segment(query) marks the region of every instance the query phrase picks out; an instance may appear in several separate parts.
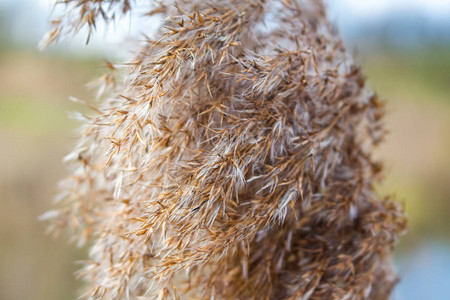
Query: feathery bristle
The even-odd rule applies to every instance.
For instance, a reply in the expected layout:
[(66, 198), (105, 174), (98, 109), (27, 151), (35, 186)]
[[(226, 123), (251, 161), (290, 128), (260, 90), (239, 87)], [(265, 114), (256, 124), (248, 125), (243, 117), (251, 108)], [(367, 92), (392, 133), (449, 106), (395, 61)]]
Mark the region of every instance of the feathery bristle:
[[(381, 198), (374, 193), (374, 183), (381, 178), (381, 164), (372, 158), (371, 152), (385, 134), (382, 124), (383, 104), (367, 87), (362, 72), (345, 50), (341, 40), (327, 20), (324, 6), (320, 1), (268, 0), (236, 1), (232, 0), (192, 1), (182, 0), (149, 4), (149, 12), (144, 18), (159, 12), (166, 17), (157, 41), (147, 40), (129, 68), (129, 78), (122, 86), (110, 77), (105, 76), (107, 94), (93, 115), (86, 119), (82, 139), (69, 159), (73, 170), (63, 185), (63, 203), (58, 213), (50, 213), (55, 231), (69, 226), (81, 241), (92, 240), (90, 259), (79, 273), (87, 282), (86, 287), (93, 298), (117, 299), (138, 297), (188, 299), (386, 299), (397, 279), (391, 268), (390, 258), (393, 247), (406, 225), (401, 206), (386, 198)], [(124, 14), (132, 9), (132, 1), (73, 0), (64, 2), (69, 7), (68, 14), (58, 22), (49, 40), (57, 40), (59, 33), (87, 26), (92, 30), (98, 19), (111, 20), (117, 8)]]

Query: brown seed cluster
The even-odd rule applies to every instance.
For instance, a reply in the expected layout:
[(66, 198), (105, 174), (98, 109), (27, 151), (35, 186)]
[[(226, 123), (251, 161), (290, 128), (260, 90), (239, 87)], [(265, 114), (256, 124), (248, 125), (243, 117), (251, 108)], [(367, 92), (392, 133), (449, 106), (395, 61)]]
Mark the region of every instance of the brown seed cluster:
[[(50, 214), (54, 231), (69, 226), (81, 242), (90, 241), (90, 259), (79, 273), (87, 282), (87, 297), (111, 299), (142, 298), (183, 299), (387, 299), (397, 279), (391, 268), (390, 258), (393, 247), (406, 225), (401, 206), (389, 199), (378, 197), (374, 192), (374, 183), (381, 178), (382, 165), (371, 157), (371, 151), (383, 138), (383, 104), (366, 86), (364, 77), (344, 48), (341, 40), (327, 20), (323, 4), (317, 0), (184, 1), (156, 3), (149, 0), (149, 12), (143, 18), (159, 13), (166, 17), (156, 40), (147, 39), (133, 62), (123, 85), (107, 88), (110, 92), (93, 115), (84, 117), (83, 136), (75, 150), (67, 159), (72, 167), (72, 175), (63, 183), (59, 209)], [(71, 13), (57, 22), (55, 29), (59, 33), (86, 25), (93, 29), (96, 18), (111, 19), (118, 6), (124, 14), (131, 9), (134, 2), (126, 1), (66, 1)]]

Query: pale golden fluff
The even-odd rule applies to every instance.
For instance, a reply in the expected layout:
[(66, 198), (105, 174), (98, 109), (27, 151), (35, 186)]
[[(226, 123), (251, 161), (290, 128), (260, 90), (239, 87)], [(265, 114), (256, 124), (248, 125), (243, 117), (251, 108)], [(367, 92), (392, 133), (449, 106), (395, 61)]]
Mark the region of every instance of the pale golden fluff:
[[(193, 299), (386, 299), (396, 281), (390, 262), (391, 251), (406, 223), (401, 207), (387, 198), (380, 198), (374, 192), (374, 183), (380, 178), (381, 164), (373, 160), (371, 152), (384, 136), (382, 124), (383, 105), (367, 86), (359, 68), (345, 50), (341, 40), (327, 20), (324, 7), (320, 1), (264, 0), (246, 1), (217, 0), (213, 1), (143, 1), (150, 10), (143, 18), (160, 13), (166, 19), (155, 40), (145, 40), (139, 55), (131, 62), (125, 83), (109, 90), (95, 114), (85, 118), (82, 138), (73, 153), (67, 157), (73, 172), (63, 184), (59, 209), (52, 214), (51, 224), (56, 231), (68, 226), (82, 242), (90, 240), (90, 256), (80, 273), (86, 281), (87, 297), (110, 299), (143, 298)], [(98, 18), (108, 20), (133, 10), (134, 1), (79, 1), (67, 1), (68, 13), (57, 21), (48, 41), (57, 40), (60, 34), (75, 31), (85, 25), (93, 29)]]

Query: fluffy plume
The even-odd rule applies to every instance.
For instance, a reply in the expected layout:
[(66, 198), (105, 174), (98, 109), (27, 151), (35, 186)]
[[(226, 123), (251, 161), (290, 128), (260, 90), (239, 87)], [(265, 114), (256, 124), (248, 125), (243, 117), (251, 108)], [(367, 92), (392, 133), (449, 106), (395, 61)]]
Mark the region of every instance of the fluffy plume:
[[(249, 1), (216, 0), (204, 1), (149, 2), (150, 11), (144, 18), (159, 12), (166, 18), (155, 40), (146, 40), (139, 54), (131, 64), (124, 84), (108, 88), (109, 93), (93, 115), (85, 117), (82, 137), (74, 152), (67, 157), (73, 173), (63, 182), (59, 210), (50, 214), (53, 230), (69, 227), (81, 242), (90, 241), (90, 258), (79, 274), (86, 280), (87, 297), (111, 299), (133, 298), (195, 299), (387, 299), (396, 280), (389, 261), (393, 247), (406, 222), (399, 204), (374, 194), (374, 183), (381, 178), (382, 165), (371, 157), (372, 149), (383, 139), (383, 103), (367, 88), (361, 71), (344, 49), (342, 42), (327, 20), (323, 3), (315, 0), (255, 0)], [(112, 19), (115, 8), (126, 14), (134, 6), (131, 1), (78, 0), (65, 2), (70, 8), (68, 15), (57, 22), (56, 32), (77, 30), (85, 24), (92, 29), (97, 18)]]

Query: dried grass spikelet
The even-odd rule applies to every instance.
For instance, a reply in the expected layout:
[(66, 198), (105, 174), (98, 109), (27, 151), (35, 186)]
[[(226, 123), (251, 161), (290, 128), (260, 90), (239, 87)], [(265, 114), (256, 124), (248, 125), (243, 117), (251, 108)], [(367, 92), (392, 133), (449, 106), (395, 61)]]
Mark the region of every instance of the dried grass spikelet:
[[(390, 257), (393, 247), (406, 225), (401, 207), (387, 198), (379, 198), (374, 192), (374, 183), (380, 178), (381, 164), (372, 158), (371, 151), (383, 138), (383, 105), (365, 85), (364, 77), (344, 48), (341, 41), (327, 20), (321, 1), (266, 0), (242, 1), (216, 0), (212, 1), (167, 1), (150, 9), (167, 17), (156, 41), (147, 40), (131, 67), (129, 79), (104, 99), (96, 114), (85, 118), (84, 134), (75, 151), (67, 157), (74, 171), (63, 184), (60, 209), (51, 216), (54, 231), (69, 226), (81, 241), (91, 240), (90, 258), (80, 273), (87, 283), (87, 297), (111, 299), (146, 297), (150, 298), (217, 299), (386, 299), (397, 279), (391, 269)], [(72, 15), (91, 16), (85, 24), (94, 25), (100, 7), (106, 3), (131, 8), (129, 1), (68, 1)], [(85, 22), (81, 16), (78, 23), (69, 18), (58, 23), (77, 27)]]

